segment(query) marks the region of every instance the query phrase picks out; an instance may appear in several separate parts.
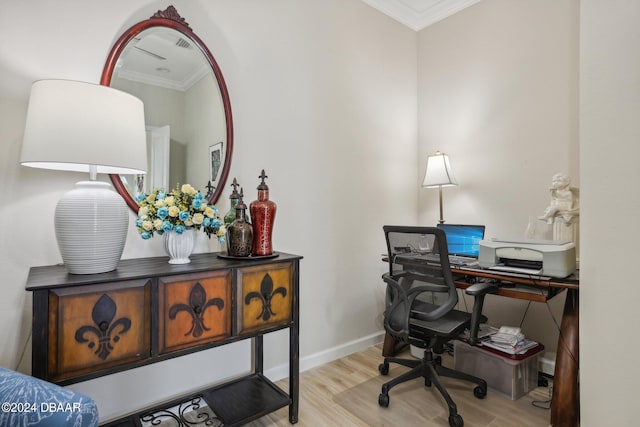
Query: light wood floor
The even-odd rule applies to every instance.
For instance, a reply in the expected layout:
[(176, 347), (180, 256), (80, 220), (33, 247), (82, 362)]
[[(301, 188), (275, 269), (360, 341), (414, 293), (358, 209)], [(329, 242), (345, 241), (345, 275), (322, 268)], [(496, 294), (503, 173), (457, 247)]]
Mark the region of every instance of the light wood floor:
[[(300, 405), (298, 426), (385, 426), (389, 427), (406, 426), (449, 427), (447, 405), (434, 387), (427, 388), (419, 378), (393, 388), (390, 393), (390, 404), (388, 408), (379, 408), (378, 397), (382, 383), (408, 369), (392, 363), (389, 376), (385, 377), (380, 375), (377, 368), (382, 359), (380, 346), (374, 346), (366, 350), (304, 372), (300, 376)], [(455, 402), (466, 427), (545, 427), (549, 425), (549, 410), (533, 406), (534, 401), (548, 408), (551, 388), (539, 387), (515, 402), (489, 389), (487, 397), (481, 400), (473, 396), (473, 385), (463, 381), (445, 378), (443, 382)], [(288, 419), (288, 408), (284, 408), (249, 424), (250, 427), (290, 426)], [(277, 383), (285, 391), (288, 387), (288, 379)], [(451, 356), (443, 356), (443, 364), (451, 365)], [(410, 357), (407, 352), (400, 357)]]

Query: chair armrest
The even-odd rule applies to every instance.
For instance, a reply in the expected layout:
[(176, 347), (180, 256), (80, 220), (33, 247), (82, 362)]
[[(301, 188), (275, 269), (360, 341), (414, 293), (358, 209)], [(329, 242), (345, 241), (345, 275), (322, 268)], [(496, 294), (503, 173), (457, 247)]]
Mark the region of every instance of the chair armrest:
[[(422, 292), (447, 292), (449, 288), (445, 285), (429, 283), (424, 283), (414, 287), (410, 287), (414, 280), (428, 279), (430, 277), (422, 275), (417, 275), (412, 272), (400, 272), (393, 274), (386, 273), (382, 275), (383, 281), (387, 283), (387, 289), (394, 295), (391, 299), (391, 305), (386, 308), (384, 319), (384, 326), (386, 331), (390, 333), (395, 337), (404, 340), (408, 339), (410, 318), (412, 314), (412, 308), (415, 300)], [(425, 320), (431, 321), (439, 318), (452, 308), (444, 305), (431, 312), (422, 314)]]
[(483, 296), (489, 293), (496, 293), (498, 290), (498, 286), (488, 283), (484, 282), (480, 282), (472, 285), (465, 289), (465, 293), (472, 296), (476, 296), (481, 295)]
[(474, 302), (470, 324), (470, 333), (469, 344), (476, 345), (478, 341), (478, 336), (480, 321), (482, 314), (482, 310), (485, 296), (490, 293), (495, 293), (499, 290), (496, 285), (484, 282), (480, 282), (472, 285), (465, 290), (465, 293), (469, 295), (474, 296), (475, 300)]

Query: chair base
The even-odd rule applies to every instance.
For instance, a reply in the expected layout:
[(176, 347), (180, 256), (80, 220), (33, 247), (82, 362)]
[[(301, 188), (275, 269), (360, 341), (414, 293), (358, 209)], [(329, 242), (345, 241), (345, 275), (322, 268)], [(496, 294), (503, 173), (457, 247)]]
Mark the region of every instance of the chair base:
[(423, 358), (418, 360), (414, 359), (403, 359), (392, 357), (386, 357), (383, 363), (379, 365), (379, 370), (382, 375), (389, 375), (389, 363), (395, 363), (412, 369), (388, 382), (383, 384), (381, 393), (378, 402), (380, 406), (385, 407), (389, 406), (389, 391), (397, 385), (413, 379), (421, 377), (424, 378), (425, 386), (430, 387), (433, 383), (445, 400), (449, 409), (449, 423), (451, 427), (462, 427), (464, 424), (462, 417), (457, 413), (457, 406), (441, 382), (439, 377), (449, 377), (468, 381), (477, 384), (473, 391), (475, 397), (481, 399), (485, 397), (487, 393), (487, 384), (485, 380), (477, 377), (442, 366), (442, 360), (440, 356), (434, 357), (433, 352), (429, 350), (425, 350)]

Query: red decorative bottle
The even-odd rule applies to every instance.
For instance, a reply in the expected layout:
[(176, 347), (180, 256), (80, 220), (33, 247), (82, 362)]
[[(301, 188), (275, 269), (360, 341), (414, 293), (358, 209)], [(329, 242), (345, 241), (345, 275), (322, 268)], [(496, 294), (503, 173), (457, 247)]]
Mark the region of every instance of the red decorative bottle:
[(258, 199), (250, 203), (250, 212), (253, 229), (253, 245), (252, 254), (255, 256), (266, 256), (273, 254), (272, 241), (272, 234), (276, 211), (276, 205), (273, 201), (269, 200), (269, 189), (265, 182), (266, 175), (263, 169), (260, 176), (262, 182), (257, 186), (258, 194)]

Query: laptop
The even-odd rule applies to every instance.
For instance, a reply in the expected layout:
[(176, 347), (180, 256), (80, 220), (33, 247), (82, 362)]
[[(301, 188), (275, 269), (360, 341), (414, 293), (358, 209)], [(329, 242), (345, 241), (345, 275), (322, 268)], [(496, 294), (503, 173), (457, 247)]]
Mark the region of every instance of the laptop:
[(484, 238), (485, 230), (485, 225), (449, 224), (443, 224), (437, 224), (437, 228), (441, 229), (446, 233), (449, 258), (450, 264), (456, 266), (468, 266), (477, 265), (479, 253), (479, 243)]

